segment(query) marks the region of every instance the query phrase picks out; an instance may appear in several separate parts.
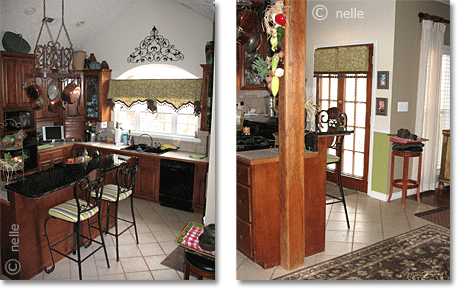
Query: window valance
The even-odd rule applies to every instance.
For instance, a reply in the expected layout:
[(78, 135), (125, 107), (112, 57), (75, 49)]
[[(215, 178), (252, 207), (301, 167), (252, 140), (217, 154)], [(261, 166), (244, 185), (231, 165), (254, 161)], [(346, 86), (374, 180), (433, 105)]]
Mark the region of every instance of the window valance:
[(177, 110), (183, 105), (189, 103), (200, 103), (201, 99), (202, 79), (140, 79), (136, 80), (110, 80), (107, 100), (113, 104), (117, 101), (122, 101), (125, 105), (130, 106), (137, 101), (146, 101), (156, 103), (158, 101), (163, 102), (165, 101), (170, 104)]
[(368, 45), (358, 45), (356, 46), (346, 46), (323, 48), (316, 49), (314, 55), (314, 75), (317, 76), (324, 74), (341, 73), (368, 73), (369, 69), (369, 64), (370, 50)]

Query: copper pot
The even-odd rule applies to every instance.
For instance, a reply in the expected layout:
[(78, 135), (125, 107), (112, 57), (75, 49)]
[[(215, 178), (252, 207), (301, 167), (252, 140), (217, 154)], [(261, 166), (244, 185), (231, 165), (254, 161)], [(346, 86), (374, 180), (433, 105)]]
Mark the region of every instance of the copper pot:
[(26, 87), (26, 95), (32, 100), (36, 100), (40, 97), (42, 92), (40, 86), (39, 86), (35, 84), (31, 84)]
[(48, 110), (55, 113), (58, 112), (59, 112), (60, 108), (64, 108), (62, 101), (63, 100), (57, 99), (55, 99), (51, 101), (48, 106)]
[(62, 100), (71, 104), (75, 103), (80, 97), (81, 92), (81, 88), (79, 86), (72, 82), (66, 86), (62, 94)]
[(247, 10), (245, 11), (240, 11), (237, 16), (237, 29), (238, 27), (237, 36), (237, 41), (242, 44), (243, 44), (250, 40), (253, 35), (254, 31), (258, 28), (259, 22), (256, 12)]
[(45, 104), (43, 99), (40, 97), (36, 100), (30, 100), (30, 105), (33, 110), (38, 110), (43, 108)]

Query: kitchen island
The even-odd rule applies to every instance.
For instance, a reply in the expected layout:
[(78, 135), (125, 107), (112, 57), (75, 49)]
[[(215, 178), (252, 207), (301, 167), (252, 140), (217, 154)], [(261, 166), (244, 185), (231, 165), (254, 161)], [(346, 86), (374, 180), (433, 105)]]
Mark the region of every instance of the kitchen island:
[[(17, 181), (6, 186), (8, 198), (1, 203), (1, 243), (2, 271), (4, 275), (11, 279), (30, 279), (42, 271), (44, 267), (48, 267), (52, 264), (51, 257), (44, 233), (44, 221), (48, 214), (49, 209), (73, 198), (73, 185), (77, 180), (98, 168), (105, 170), (106, 174), (105, 184), (116, 183), (115, 175), (116, 169), (124, 160), (130, 158), (112, 154), (104, 156), (98, 159), (93, 159), (87, 163), (68, 165), (62, 162), (50, 169), (25, 176)], [(70, 234), (74, 231), (71, 223), (56, 221), (48, 223), (48, 230), (51, 244)], [(59, 250), (68, 254), (71, 253), (73, 243), (71, 237), (57, 246)], [(88, 235), (88, 227), (84, 223), (81, 234)], [(92, 236), (97, 236), (98, 230), (91, 230)], [(63, 256), (55, 255), (57, 261), (63, 258)], [(101, 215), (105, 215), (105, 210), (102, 205)], [(110, 222), (112, 227), (115, 222)]]
[[(265, 149), (260, 150), (237, 152), (237, 249), (265, 269), (280, 265), (280, 194), (279, 149)], [(337, 134), (351, 134), (348, 132), (334, 132), (318, 133), (316, 141), (317, 152), (305, 150), (304, 159), (305, 172), (304, 177), (304, 225), (305, 229), (304, 246), (305, 256), (310, 256), (325, 250), (326, 185), (326, 161), (328, 144)]]

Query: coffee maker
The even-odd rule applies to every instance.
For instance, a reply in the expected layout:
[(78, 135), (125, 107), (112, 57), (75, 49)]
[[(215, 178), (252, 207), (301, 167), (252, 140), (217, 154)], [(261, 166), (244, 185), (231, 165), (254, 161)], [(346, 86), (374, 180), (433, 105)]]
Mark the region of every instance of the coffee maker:
[(84, 135), (84, 141), (87, 142), (95, 142), (96, 140), (96, 133), (90, 130), (85, 130)]

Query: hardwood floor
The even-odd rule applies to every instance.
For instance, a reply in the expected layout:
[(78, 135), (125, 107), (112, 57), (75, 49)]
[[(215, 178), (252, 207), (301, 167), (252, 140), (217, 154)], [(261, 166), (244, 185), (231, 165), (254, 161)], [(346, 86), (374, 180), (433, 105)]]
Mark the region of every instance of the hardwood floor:
[[(450, 206), (450, 186), (445, 186), (443, 190), (441, 190), (437, 189), (424, 192), (422, 192), (420, 196), (421, 202), (422, 203), (433, 206), (440, 207)], [(416, 199), (416, 195), (411, 195), (406, 198), (410, 199)]]

